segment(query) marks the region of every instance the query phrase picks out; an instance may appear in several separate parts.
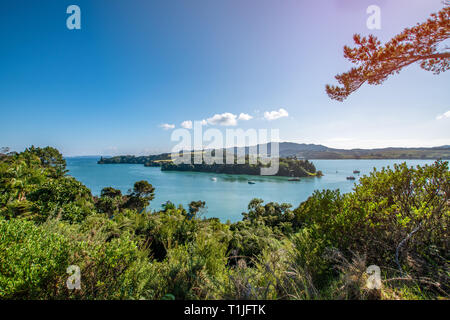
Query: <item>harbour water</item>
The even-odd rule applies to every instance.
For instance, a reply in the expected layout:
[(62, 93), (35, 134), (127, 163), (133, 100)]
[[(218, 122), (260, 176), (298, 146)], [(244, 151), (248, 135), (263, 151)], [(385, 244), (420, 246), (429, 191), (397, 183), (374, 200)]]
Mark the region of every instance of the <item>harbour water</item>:
[[(115, 164), (101, 165), (97, 164), (98, 157), (72, 157), (66, 159), (69, 173), (90, 188), (94, 195), (99, 195), (101, 190), (105, 187), (113, 187), (125, 193), (133, 187), (134, 182), (141, 180), (148, 180), (155, 188), (155, 199), (151, 202), (150, 209), (160, 210), (162, 204), (169, 200), (177, 205), (181, 204), (186, 207), (189, 202), (199, 200), (206, 201), (207, 209), (203, 216), (208, 217), (216, 217), (224, 222), (228, 220), (234, 222), (241, 219), (242, 213), (247, 210), (248, 203), (254, 198), (260, 198), (267, 202), (290, 203), (295, 207), (308, 198), (315, 190), (330, 189), (339, 189), (343, 193), (350, 192), (361, 176), (369, 174), (375, 168), (379, 169), (406, 161), (409, 166), (414, 166), (434, 163), (432, 160), (312, 160), (318, 170), (323, 172), (324, 176), (320, 178), (303, 178), (299, 181), (288, 181), (288, 177), (269, 177), (188, 172), (162, 171), (157, 167), (145, 167), (139, 164)], [(356, 180), (346, 180), (347, 176), (355, 176)], [(359, 170), (361, 174), (353, 174), (353, 170)], [(254, 181), (254, 184), (248, 184), (249, 180)]]

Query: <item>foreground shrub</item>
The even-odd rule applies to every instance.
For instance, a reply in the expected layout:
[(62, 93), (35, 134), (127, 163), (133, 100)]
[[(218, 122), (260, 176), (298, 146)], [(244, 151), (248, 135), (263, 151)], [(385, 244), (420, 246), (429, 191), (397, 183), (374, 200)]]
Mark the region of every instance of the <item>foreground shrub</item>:
[(45, 299), (50, 298), (56, 293), (69, 264), (70, 247), (68, 241), (62, 236), (55, 234), (46, 233), (42, 228), (36, 226), (31, 222), (18, 219), (0, 221), (0, 298), (5, 299), (17, 298), (28, 299)]
[[(407, 273), (414, 277), (428, 277), (435, 287), (445, 287), (444, 292), (449, 289), (448, 264), (449, 243), (448, 230), (450, 215), (449, 207), (450, 175), (447, 162), (437, 161), (434, 165), (412, 168), (403, 164), (373, 172), (369, 176), (361, 178), (353, 193), (342, 195), (337, 191), (328, 191), (317, 192), (295, 210), (296, 215), (300, 217), (303, 228), (295, 237), (299, 262), (314, 274), (316, 280), (321, 281), (329, 278), (333, 271), (324, 257), (326, 248), (337, 248), (350, 260), (352, 254), (364, 254), (369, 264), (374, 264), (396, 272), (401, 275)], [(439, 289), (440, 294), (444, 291)]]

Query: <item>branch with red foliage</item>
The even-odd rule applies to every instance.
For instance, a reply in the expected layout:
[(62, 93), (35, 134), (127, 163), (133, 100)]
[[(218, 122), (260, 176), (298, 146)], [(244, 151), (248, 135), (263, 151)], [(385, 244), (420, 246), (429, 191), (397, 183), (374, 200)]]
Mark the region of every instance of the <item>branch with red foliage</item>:
[(446, 1), (444, 8), (437, 13), (432, 15), (427, 21), (405, 30), (382, 46), (380, 41), (374, 36), (365, 37), (355, 34), (353, 38), (356, 48), (344, 47), (344, 57), (358, 66), (345, 73), (340, 74), (335, 77), (341, 86), (326, 85), (326, 91), (331, 99), (342, 101), (358, 89), (365, 83), (376, 85), (383, 83), (389, 76), (399, 72), (405, 67), (414, 63), (420, 63), (420, 67), (435, 74), (447, 71), (450, 67), (450, 53), (449, 48), (439, 48), (439, 44), (450, 38), (450, 4)]

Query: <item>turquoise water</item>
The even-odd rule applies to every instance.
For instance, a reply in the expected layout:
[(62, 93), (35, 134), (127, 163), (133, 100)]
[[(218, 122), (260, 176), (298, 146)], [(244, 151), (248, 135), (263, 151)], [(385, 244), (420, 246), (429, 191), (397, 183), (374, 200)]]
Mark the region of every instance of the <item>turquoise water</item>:
[[(324, 176), (320, 178), (303, 178), (298, 182), (290, 182), (284, 177), (269, 177), (187, 172), (161, 172), (160, 168), (146, 167), (142, 165), (124, 164), (97, 165), (98, 158), (88, 157), (75, 157), (67, 159), (67, 166), (70, 174), (91, 189), (94, 195), (99, 195), (102, 188), (110, 186), (125, 192), (133, 187), (134, 182), (141, 180), (148, 180), (155, 188), (155, 198), (151, 203), (151, 209), (159, 209), (167, 200), (186, 206), (190, 202), (196, 200), (206, 201), (207, 209), (204, 216), (220, 218), (224, 222), (228, 220), (233, 222), (241, 219), (242, 212), (246, 211), (249, 202), (254, 198), (260, 198), (268, 202), (290, 203), (295, 207), (310, 196), (314, 190), (331, 189), (339, 189), (343, 192), (350, 192), (360, 176), (367, 174), (375, 167), (379, 170), (383, 167), (406, 161), (408, 165), (413, 166), (433, 163), (433, 161), (421, 160), (312, 160), (318, 170), (322, 170)], [(353, 175), (358, 179), (354, 181), (346, 180), (346, 176)], [(362, 171), (359, 176), (352, 173), (356, 169)], [(248, 180), (254, 180), (255, 184), (248, 184)]]

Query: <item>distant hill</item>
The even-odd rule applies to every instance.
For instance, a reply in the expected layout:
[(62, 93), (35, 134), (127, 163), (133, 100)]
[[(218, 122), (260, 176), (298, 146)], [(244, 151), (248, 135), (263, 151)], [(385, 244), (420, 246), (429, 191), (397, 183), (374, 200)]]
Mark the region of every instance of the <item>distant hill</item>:
[[(294, 157), (308, 159), (439, 159), (450, 160), (450, 145), (428, 148), (391, 148), (369, 149), (340, 149), (330, 148), (323, 145), (313, 144), (301, 144), (289, 142), (281, 142), (279, 145), (279, 153), (280, 157)], [(243, 148), (229, 148), (228, 151), (245, 149), (245, 154), (249, 154), (249, 147)], [(257, 150), (264, 147), (266, 145), (257, 145)], [(267, 147), (269, 153), (271, 152), (270, 143)]]
[[(311, 144), (303, 144), (288, 142), (281, 142), (279, 145), (279, 154), (281, 158), (296, 157), (300, 159), (394, 159), (426, 159), (433, 160), (437, 159), (450, 160), (450, 146), (448, 145), (438, 147), (424, 148), (391, 148), (369, 149), (340, 149), (330, 148), (323, 145)], [(170, 153), (162, 153), (164, 154), (137, 157), (130, 155), (107, 158), (102, 157), (98, 163), (101, 164), (136, 163), (142, 164), (151, 163), (158, 161), (170, 159)], [(236, 151), (244, 152), (245, 154), (249, 154), (250, 147), (235, 147), (226, 149), (227, 152)], [(271, 152), (271, 144), (256, 145), (257, 152), (265, 147), (270, 155)]]

